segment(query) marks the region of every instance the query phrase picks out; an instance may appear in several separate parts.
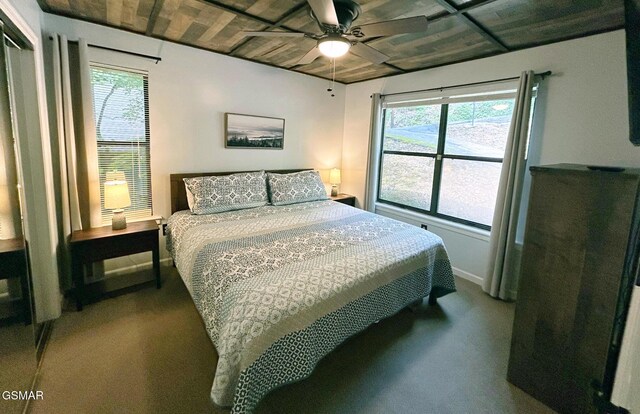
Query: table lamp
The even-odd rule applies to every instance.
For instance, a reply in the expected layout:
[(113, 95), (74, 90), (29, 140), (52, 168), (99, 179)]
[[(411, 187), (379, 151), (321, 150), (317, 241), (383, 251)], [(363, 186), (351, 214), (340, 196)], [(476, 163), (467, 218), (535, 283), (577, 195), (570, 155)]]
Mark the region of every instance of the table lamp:
[(112, 224), (112, 229), (117, 230), (126, 229), (126, 217), (123, 209), (131, 205), (131, 201), (129, 195), (128, 186), (123, 173), (119, 172), (115, 172), (111, 173), (108, 173), (104, 185), (104, 209), (113, 209)]
[(338, 194), (338, 186), (341, 182), (341, 173), (340, 169), (336, 168), (334, 168), (330, 170), (329, 182), (332, 186), (331, 191), (331, 196), (337, 196)]

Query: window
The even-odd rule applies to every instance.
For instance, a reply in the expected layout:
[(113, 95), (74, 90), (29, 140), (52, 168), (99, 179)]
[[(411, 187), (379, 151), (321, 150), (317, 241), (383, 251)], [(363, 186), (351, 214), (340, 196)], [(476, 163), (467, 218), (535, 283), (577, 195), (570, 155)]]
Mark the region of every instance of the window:
[(487, 94), (383, 103), (383, 136), (378, 201), (490, 230), (495, 205), (499, 180), (515, 99), (515, 91), (510, 90)]
[(105, 225), (110, 223), (112, 212), (104, 209), (104, 184), (106, 173), (116, 171), (124, 173), (129, 187), (131, 206), (124, 209), (128, 218), (133, 219), (152, 216), (149, 119), (148, 102), (148, 75), (144, 73), (93, 65), (91, 69), (95, 123), (97, 135), (98, 159), (102, 215), (102, 220)]

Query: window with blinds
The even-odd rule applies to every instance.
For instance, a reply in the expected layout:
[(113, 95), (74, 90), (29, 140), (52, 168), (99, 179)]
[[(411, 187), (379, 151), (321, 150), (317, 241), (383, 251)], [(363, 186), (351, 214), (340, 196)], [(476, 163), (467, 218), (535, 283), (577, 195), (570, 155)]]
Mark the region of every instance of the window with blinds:
[(94, 111), (97, 139), (102, 217), (103, 225), (111, 224), (112, 211), (104, 209), (104, 184), (107, 174), (115, 172), (124, 173), (130, 194), (131, 206), (124, 209), (129, 220), (152, 216), (150, 158), (150, 140), (148, 98), (148, 75), (145, 73), (92, 65), (91, 71)]

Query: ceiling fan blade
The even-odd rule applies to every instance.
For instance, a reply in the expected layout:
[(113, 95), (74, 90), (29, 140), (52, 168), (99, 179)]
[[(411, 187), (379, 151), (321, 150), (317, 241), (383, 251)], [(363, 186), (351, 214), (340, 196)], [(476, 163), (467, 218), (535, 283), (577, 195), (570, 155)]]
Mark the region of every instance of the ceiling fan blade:
[(313, 48), (301, 58), (296, 64), (298, 65), (302, 65), (309, 64), (311, 63), (321, 55), (320, 51), (317, 46)]
[(426, 16), (418, 16), (412, 17), (368, 24), (357, 27), (351, 31), (355, 34), (360, 33), (366, 37), (386, 36), (409, 33), (415, 33), (427, 31), (428, 26), (428, 21)]
[(269, 37), (303, 37), (307, 34), (299, 32), (290, 32), (268, 31), (246, 31), (242, 32), (244, 36)]
[(358, 56), (368, 60), (375, 64), (379, 64), (384, 62), (388, 60), (390, 57), (369, 46), (365, 44), (361, 43), (356, 43), (351, 47), (350, 51), (354, 54)]
[(339, 23), (333, 0), (307, 0), (316, 18), (322, 23), (334, 26), (339, 26)]

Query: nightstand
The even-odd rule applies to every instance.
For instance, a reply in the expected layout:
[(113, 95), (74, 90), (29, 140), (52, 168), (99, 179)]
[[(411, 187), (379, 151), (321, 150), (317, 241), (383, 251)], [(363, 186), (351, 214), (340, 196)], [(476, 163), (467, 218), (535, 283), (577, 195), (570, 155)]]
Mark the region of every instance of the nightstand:
[(29, 295), (28, 268), (26, 244), (23, 238), (13, 238), (15, 239), (0, 240), (0, 280), (7, 279), (18, 279), (21, 291), (21, 300), (20, 298), (22, 318), (26, 326), (31, 323), (31, 316)]
[(355, 196), (347, 194), (342, 193), (335, 196), (330, 196), (331, 200), (351, 206), (355, 207)]
[(155, 220), (128, 223), (126, 228), (121, 230), (113, 230), (111, 226), (87, 229), (73, 232), (70, 241), (73, 279), (75, 286), (76, 310), (81, 311), (85, 297), (84, 266), (94, 262), (148, 251), (152, 251), (153, 261), (153, 268), (157, 289), (161, 287), (159, 251), (159, 239), (158, 234), (159, 228)]

